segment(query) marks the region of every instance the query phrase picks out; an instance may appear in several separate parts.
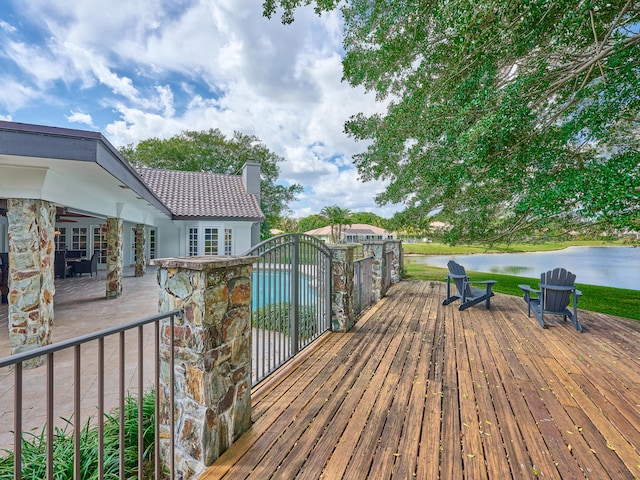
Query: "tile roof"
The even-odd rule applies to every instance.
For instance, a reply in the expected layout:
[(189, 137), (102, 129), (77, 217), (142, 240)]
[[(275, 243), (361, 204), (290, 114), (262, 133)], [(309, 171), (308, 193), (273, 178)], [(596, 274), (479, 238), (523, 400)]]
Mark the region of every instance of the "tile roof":
[(261, 210), (256, 196), (246, 192), (241, 176), (219, 174), (203, 172), (178, 171), (148, 168), (136, 168), (136, 170), (146, 184), (170, 210), (175, 217), (181, 218), (185, 217), (232, 218), (260, 221), (264, 219), (264, 215)]

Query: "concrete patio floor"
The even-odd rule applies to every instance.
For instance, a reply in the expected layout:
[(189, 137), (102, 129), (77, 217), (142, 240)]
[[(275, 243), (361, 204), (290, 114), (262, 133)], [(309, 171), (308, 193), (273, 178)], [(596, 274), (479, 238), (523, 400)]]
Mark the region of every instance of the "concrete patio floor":
[[(98, 276), (88, 276), (59, 279), (55, 282), (53, 342), (58, 342), (126, 323), (158, 313), (159, 288), (157, 284), (155, 267), (148, 267), (144, 277), (135, 277), (133, 268), (125, 268), (122, 295), (116, 299), (106, 299), (106, 271), (99, 271)], [(23, 430), (40, 433), (46, 419), (46, 366), (24, 371), (23, 386)], [(55, 411), (56, 425), (63, 427), (66, 422), (61, 418), (70, 418), (73, 411), (73, 349), (54, 354)], [(97, 341), (81, 348), (81, 386), (82, 424), (97, 413)], [(14, 404), (14, 373), (6, 368), (0, 371), (0, 449), (13, 449)], [(118, 403), (118, 345), (117, 336), (105, 340), (105, 363), (107, 370), (105, 377), (105, 408), (110, 409)], [(126, 353), (125, 387), (131, 392), (137, 392), (137, 331), (131, 331), (125, 337)], [(149, 326), (144, 329), (145, 360), (144, 374), (145, 384), (149, 384), (154, 377), (153, 346), (153, 327)], [(1, 304), (0, 309), (0, 358), (10, 355), (7, 312), (7, 304)]]

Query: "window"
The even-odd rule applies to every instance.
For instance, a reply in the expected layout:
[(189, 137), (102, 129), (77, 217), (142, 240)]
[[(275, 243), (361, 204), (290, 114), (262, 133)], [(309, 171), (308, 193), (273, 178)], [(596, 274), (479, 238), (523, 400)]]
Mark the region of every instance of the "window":
[(156, 258), (156, 230), (154, 229), (150, 229), (148, 233), (149, 233), (149, 255), (150, 259), (152, 259)]
[(228, 256), (232, 255), (232, 230), (230, 229), (225, 229), (224, 232), (224, 255)]
[(93, 226), (93, 252), (98, 252), (98, 263), (102, 264), (106, 264), (107, 258), (107, 246), (106, 229), (106, 225), (102, 225), (98, 226)]
[(87, 248), (88, 234), (86, 227), (72, 227), (72, 241), (71, 250), (82, 250), (86, 252)]
[(188, 256), (198, 256), (198, 228), (189, 228), (188, 251)]
[(60, 227), (55, 230), (55, 246), (58, 251), (66, 250), (66, 228), (64, 227)]
[(219, 232), (218, 228), (210, 227), (204, 227), (204, 246), (203, 255), (219, 255), (219, 240), (218, 238)]
[(197, 227), (191, 227), (188, 229), (187, 246), (187, 253), (189, 256), (202, 255), (231, 255), (233, 250), (232, 239), (232, 229), (219, 226), (201, 226)]

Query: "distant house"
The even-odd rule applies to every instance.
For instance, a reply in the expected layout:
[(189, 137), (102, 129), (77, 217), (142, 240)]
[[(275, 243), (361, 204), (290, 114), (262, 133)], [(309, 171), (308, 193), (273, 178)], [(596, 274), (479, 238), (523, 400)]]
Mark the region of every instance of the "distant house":
[(100, 264), (106, 264), (106, 218), (118, 218), (123, 222), (122, 243), (122, 263), (129, 266), (135, 264), (135, 229), (142, 225), (146, 231), (145, 258), (203, 255), (240, 255), (259, 242), (260, 224), (265, 218), (260, 208), (260, 164), (248, 162), (241, 176), (132, 167), (101, 133), (0, 121), (0, 252), (9, 252), (9, 199), (38, 199), (55, 206), (55, 250), (79, 250), (89, 258), (94, 251), (99, 253)]
[[(395, 239), (395, 234), (382, 228), (366, 224), (355, 224), (346, 226), (343, 230), (343, 237), (341, 240), (342, 243), (360, 243), (364, 241), (369, 241)], [(317, 237), (327, 242), (331, 242), (331, 226), (327, 226), (320, 228), (305, 232), (305, 234)]]

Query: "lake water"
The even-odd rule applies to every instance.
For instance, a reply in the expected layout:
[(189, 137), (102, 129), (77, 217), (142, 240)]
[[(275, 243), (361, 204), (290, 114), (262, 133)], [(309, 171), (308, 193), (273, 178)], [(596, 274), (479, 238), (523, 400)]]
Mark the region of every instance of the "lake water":
[(447, 268), (447, 262), (452, 259), (464, 266), (467, 271), (486, 272), (538, 278), (540, 274), (557, 267), (562, 267), (576, 274), (576, 283), (640, 290), (640, 248), (628, 247), (570, 247), (561, 251), (524, 253), (429, 256), (405, 256), (405, 262), (424, 264), (437, 267)]

